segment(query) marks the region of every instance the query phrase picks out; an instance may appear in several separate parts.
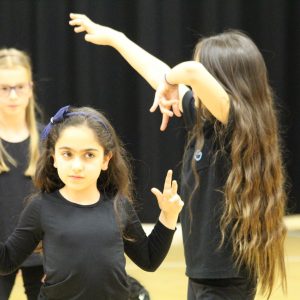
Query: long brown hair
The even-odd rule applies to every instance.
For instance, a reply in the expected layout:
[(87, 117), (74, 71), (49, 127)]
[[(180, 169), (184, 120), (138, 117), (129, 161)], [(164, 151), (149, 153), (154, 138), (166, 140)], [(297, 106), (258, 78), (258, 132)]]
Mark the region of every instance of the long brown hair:
[(109, 162), (108, 170), (102, 171), (97, 181), (97, 186), (100, 192), (108, 194), (114, 201), (115, 210), (118, 218), (121, 218), (124, 207), (123, 199), (126, 198), (131, 202), (133, 198), (132, 177), (132, 172), (130, 166), (129, 157), (126, 151), (112, 126), (103, 113), (89, 107), (83, 107), (77, 108), (69, 106), (67, 115), (59, 122), (54, 124), (42, 144), (42, 152), (37, 164), (36, 174), (35, 172), (34, 182), (36, 186), (40, 191), (50, 193), (63, 187), (64, 185), (58, 175), (57, 170), (53, 165), (53, 157), (55, 149), (55, 145), (62, 131), (66, 128), (72, 126), (86, 126), (93, 131), (99, 142), (104, 149), (104, 154), (112, 153), (112, 157)]
[[(39, 135), (37, 125), (36, 111), (41, 112), (35, 100), (34, 93), (33, 93), (29, 100), (29, 103), (26, 109), (26, 121), (29, 131), (30, 135), (29, 150), (29, 160), (27, 168), (25, 171), (25, 176), (33, 176), (35, 171), (36, 165), (39, 155)], [(29, 82), (32, 82), (32, 66), (30, 58), (25, 52), (17, 49), (11, 48), (4, 48), (0, 50), (0, 69), (8, 69), (18, 67), (22, 67), (26, 69), (28, 76)], [(9, 167), (7, 162), (10, 162), (13, 166), (17, 163), (11, 155), (5, 150), (0, 139), (0, 173), (9, 171)]]
[[(215, 119), (214, 125), (221, 151), (228, 151), (230, 155), (231, 165), (224, 189), (224, 209), (220, 223), (222, 237), (221, 246), (225, 243), (225, 237), (231, 236), (233, 248), (233, 257), (238, 268), (245, 264), (248, 269), (251, 277), (259, 281), (262, 293), (269, 298), (275, 284), (276, 274), (280, 276), (283, 289), (286, 290), (286, 275), (284, 259), (284, 241), (286, 234), (286, 230), (283, 220), (286, 202), (285, 175), (282, 158), (278, 124), (272, 91), (268, 81), (266, 66), (262, 55), (252, 40), (246, 35), (238, 31), (230, 31), (200, 40), (195, 48), (194, 59), (201, 62), (206, 68), (219, 82), (229, 95), (231, 105), (229, 121), (226, 127)], [(197, 121), (191, 138), (196, 138), (200, 144), (203, 143), (202, 120), (207, 118), (207, 110), (202, 107), (197, 110)]]

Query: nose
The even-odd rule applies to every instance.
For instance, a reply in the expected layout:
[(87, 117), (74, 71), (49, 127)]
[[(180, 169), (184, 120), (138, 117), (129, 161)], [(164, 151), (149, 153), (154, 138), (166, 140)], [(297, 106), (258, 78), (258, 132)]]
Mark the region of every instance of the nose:
[(15, 88), (11, 88), (9, 92), (9, 98), (12, 99), (16, 99), (17, 98), (17, 94)]
[(79, 158), (74, 158), (72, 165), (72, 167), (73, 171), (77, 173), (81, 171), (83, 169), (83, 165), (81, 159)]

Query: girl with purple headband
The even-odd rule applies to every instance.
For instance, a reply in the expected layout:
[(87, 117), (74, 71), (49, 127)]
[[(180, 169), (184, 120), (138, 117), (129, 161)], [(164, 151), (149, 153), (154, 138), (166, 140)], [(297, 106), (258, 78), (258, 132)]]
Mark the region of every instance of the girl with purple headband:
[(152, 192), (156, 196), (161, 212), (159, 218), (151, 234), (147, 237), (132, 205), (132, 177), (127, 154), (113, 128), (104, 115), (93, 109), (85, 107), (77, 108), (67, 106), (60, 109), (42, 133), (43, 147), (41, 155), (38, 161), (34, 181), (40, 192), (34, 196), (32, 200), (24, 210), (16, 229), (6, 242), (0, 244), (0, 274), (8, 274), (14, 271), (32, 252), (41, 240), (43, 244), (45, 278), (38, 299), (84, 300), (91, 299), (95, 300), (106, 299), (117, 300), (128, 299), (129, 294), (127, 276), (125, 269), (125, 253), (140, 267), (147, 271), (155, 271), (164, 259), (170, 247), (178, 216), (183, 204), (177, 192), (177, 183), (172, 178), (172, 170), (167, 171), (163, 192), (153, 187)]

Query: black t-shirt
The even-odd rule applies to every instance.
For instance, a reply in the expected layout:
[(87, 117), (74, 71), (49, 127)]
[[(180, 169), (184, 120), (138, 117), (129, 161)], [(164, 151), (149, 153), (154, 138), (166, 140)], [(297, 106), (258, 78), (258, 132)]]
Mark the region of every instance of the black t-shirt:
[[(24, 175), (24, 173), (28, 165), (28, 149), (30, 137), (25, 140), (17, 143), (13, 143), (1, 140), (3, 146), (10, 155), (16, 160), (17, 164), (16, 166), (9, 164), (10, 170), (9, 172), (4, 172), (0, 174), (0, 242), (4, 242), (14, 230), (18, 222), (19, 217), (26, 203), (25, 198), (34, 191), (33, 183), (31, 178)], [(30, 266), (41, 265), (42, 263), (41, 254), (33, 253), (21, 266)]]
[[(202, 149), (196, 149), (195, 143), (192, 142), (186, 150), (184, 157), (182, 174), (181, 189), (181, 196), (185, 204), (181, 213), (181, 220), (183, 235), (184, 249), (187, 268), (186, 273), (188, 277), (196, 279), (209, 279), (241, 277), (242, 275), (238, 273), (234, 266), (232, 256), (232, 247), (231, 243), (228, 239), (220, 250), (219, 248), (221, 236), (220, 229), (220, 218), (222, 214), (224, 202), (223, 190), (228, 174), (230, 163), (228, 152), (225, 151), (218, 155), (214, 153), (219, 149), (213, 125), (206, 121), (203, 128), (204, 138), (204, 144)], [(183, 101), (183, 116), (187, 130), (191, 130), (195, 121), (195, 111), (194, 100), (192, 92), (188, 91), (184, 96)], [(196, 170), (200, 180), (199, 186), (193, 194), (192, 198), (189, 199), (195, 186), (195, 177), (191, 165), (193, 159), (196, 163)], [(231, 119), (232, 110), (229, 117)], [(191, 218), (190, 209), (192, 214)]]
[[(24, 210), (16, 229), (5, 244), (0, 244), (0, 272), (4, 273), (13, 271), (32, 251), (41, 239), (43, 241), (45, 281), (42, 287), (39, 299), (84, 300), (128, 300), (127, 276), (125, 270), (125, 260), (124, 251), (138, 266), (148, 271), (154, 271), (162, 262), (170, 247), (174, 231), (167, 228), (158, 221), (151, 234), (147, 237), (133, 208), (127, 200), (123, 200), (123, 212), (120, 216), (122, 227), (117, 220), (112, 200), (105, 195), (101, 195), (100, 199), (97, 203), (90, 205), (81, 205), (67, 201), (58, 191), (50, 194), (42, 194), (36, 197)], [(125, 233), (127, 239), (123, 239), (120, 227)]]

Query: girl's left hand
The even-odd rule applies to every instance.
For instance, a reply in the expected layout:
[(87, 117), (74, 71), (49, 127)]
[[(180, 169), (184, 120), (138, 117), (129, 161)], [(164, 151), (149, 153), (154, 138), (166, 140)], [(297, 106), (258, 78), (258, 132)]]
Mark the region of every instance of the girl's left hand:
[(162, 223), (167, 227), (173, 229), (176, 227), (178, 216), (184, 204), (180, 197), (177, 193), (178, 187), (176, 180), (172, 180), (172, 170), (168, 170), (165, 180), (163, 192), (162, 192), (156, 188), (151, 189), (152, 193), (156, 196), (158, 203), (161, 210), (161, 214), (159, 218)]
[(160, 128), (161, 131), (164, 131), (167, 127), (169, 120), (170, 117), (173, 117), (174, 113), (177, 117), (181, 116), (178, 103), (179, 103), (179, 98), (178, 85), (172, 85), (167, 83), (164, 78), (164, 80), (160, 82), (156, 90), (155, 97), (152, 105), (149, 112), (153, 112), (159, 107), (162, 114), (162, 122)]

